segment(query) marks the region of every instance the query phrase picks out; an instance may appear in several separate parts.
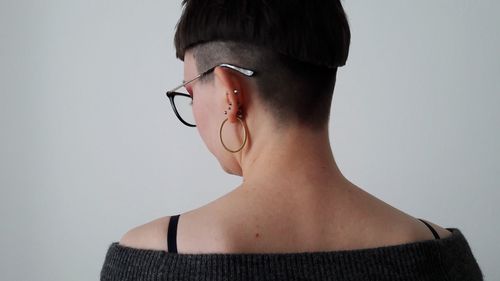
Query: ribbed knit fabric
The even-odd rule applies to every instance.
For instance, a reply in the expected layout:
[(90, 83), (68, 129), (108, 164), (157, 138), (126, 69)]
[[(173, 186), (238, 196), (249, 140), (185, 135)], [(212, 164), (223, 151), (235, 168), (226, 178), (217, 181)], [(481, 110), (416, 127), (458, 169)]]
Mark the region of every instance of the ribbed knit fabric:
[(449, 281), (465, 280), (470, 281), (483, 280), (483, 275), (472, 253), (467, 241), (458, 228), (447, 228), (453, 232), (451, 236), (440, 239), (415, 242), (397, 245), (365, 249), (315, 252), (277, 253), (203, 253), (199, 254), (179, 253), (169, 253), (165, 251), (133, 248), (121, 245), (117, 242), (112, 242), (108, 249), (100, 275), (101, 281), (118, 280), (122, 281), (135, 280), (149, 281), (186, 280), (200, 281), (209, 280), (239, 281), (248, 280), (322, 280), (368, 280), (372, 281), (385, 280), (414, 280), (423, 281), (430, 280)]

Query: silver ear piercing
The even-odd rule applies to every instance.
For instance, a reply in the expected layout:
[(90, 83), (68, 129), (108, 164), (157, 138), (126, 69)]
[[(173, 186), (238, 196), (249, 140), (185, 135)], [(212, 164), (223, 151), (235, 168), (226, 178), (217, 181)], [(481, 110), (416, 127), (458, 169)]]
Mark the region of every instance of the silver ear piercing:
[[(238, 108), (237, 116), (242, 117), (242, 113), (240, 107), (241, 107), (239, 101), (237, 102)], [(236, 89), (234, 89), (233, 92), (236, 95), (240, 92)], [(231, 110), (232, 103), (229, 103), (230, 107), (228, 107), (228, 110)], [(224, 111), (225, 115), (227, 115), (227, 111)]]

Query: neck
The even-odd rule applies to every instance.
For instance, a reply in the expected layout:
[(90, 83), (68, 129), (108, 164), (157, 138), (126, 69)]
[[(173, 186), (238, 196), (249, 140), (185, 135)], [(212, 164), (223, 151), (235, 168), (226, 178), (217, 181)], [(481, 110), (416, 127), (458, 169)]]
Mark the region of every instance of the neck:
[(300, 189), (306, 186), (312, 186), (320, 189), (346, 180), (340, 171), (334, 159), (329, 140), (328, 128), (317, 133), (301, 127), (295, 127), (277, 131), (270, 129), (266, 132), (259, 132), (256, 139), (252, 139), (252, 145), (241, 154), (240, 164), (242, 169), (243, 187), (277, 190), (282, 189)]

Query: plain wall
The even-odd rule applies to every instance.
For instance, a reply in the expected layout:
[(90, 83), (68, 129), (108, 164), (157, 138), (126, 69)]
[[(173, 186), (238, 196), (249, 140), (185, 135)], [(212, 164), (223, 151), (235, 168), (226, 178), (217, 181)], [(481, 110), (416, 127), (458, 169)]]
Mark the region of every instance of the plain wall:
[[(225, 194), (239, 184), (241, 178), (224, 173), (216, 159), (205, 147), (196, 129), (184, 126), (175, 118), (164, 92), (183, 80), (183, 63), (175, 59), (173, 44), (174, 29), (181, 12), (180, 1), (27, 1), (1, 0), (0, 5), (0, 229), (0, 280), (98, 280), (107, 247), (131, 228), (162, 216), (180, 213), (199, 207)], [(444, 226), (462, 229), (487, 280), (500, 280), (498, 261), (500, 227), (498, 218), (500, 138), (500, 35), (500, 1), (398, 1), (343, 1), (353, 33), (348, 64), (339, 70), (332, 108), (330, 135), (337, 162), (347, 178), (377, 197), (414, 216), (424, 218)]]

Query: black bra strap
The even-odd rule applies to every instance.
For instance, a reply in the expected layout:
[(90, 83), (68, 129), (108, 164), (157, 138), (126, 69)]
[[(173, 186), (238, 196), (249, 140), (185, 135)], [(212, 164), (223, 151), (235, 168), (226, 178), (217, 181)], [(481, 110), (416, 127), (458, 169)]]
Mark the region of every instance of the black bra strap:
[(176, 241), (177, 229), (178, 221), (180, 214), (172, 216), (170, 218), (168, 229), (167, 239), (168, 247), (168, 252), (173, 253), (177, 253), (177, 245)]
[(437, 239), (441, 239), (440, 238), (438, 234), (430, 224), (429, 224), (425, 221), (419, 218), (419, 220), (423, 222), (430, 230), (434, 236), (436, 240)]

